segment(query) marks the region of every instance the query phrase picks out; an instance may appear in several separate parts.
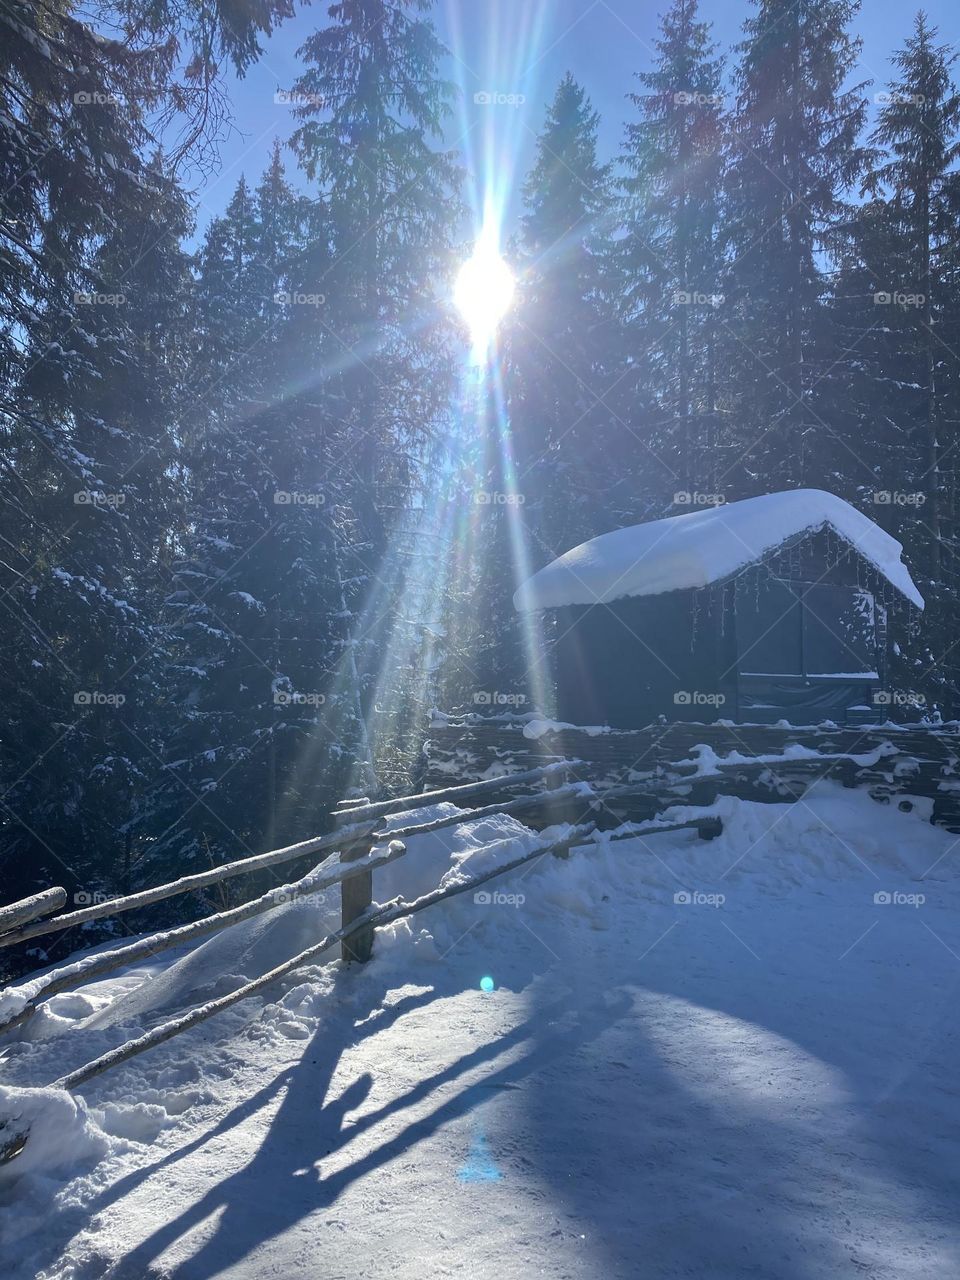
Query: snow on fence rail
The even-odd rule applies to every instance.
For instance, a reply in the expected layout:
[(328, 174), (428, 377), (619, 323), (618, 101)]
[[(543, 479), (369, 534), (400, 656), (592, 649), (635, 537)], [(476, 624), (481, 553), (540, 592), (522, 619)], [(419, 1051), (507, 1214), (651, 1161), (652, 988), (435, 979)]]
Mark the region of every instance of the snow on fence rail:
[[(785, 794), (795, 780), (833, 777), (847, 785), (865, 787), (874, 798), (888, 801), (900, 796), (923, 796), (933, 801), (932, 821), (960, 833), (960, 723), (842, 726), (829, 723), (810, 726), (682, 722), (658, 723), (636, 731), (581, 727), (544, 721), (532, 715), (451, 717), (435, 713), (424, 748), (423, 782), (427, 787), (453, 777), (465, 782), (485, 775), (492, 766), (521, 770), (533, 764), (562, 760), (570, 761), (569, 777), (584, 777), (607, 799), (615, 786), (633, 789), (638, 803), (629, 816), (644, 819), (675, 799), (686, 785), (700, 798), (717, 791), (720, 778), (723, 793), (760, 801), (778, 798), (776, 782), (783, 779)], [(704, 748), (715, 765), (706, 770)]]
[[(70, 1090), (262, 990), (281, 977), (323, 955), (339, 941), (344, 960), (368, 959), (374, 929), (467, 891), (546, 853), (561, 855), (599, 838), (597, 827), (654, 818), (647, 826), (630, 824), (601, 838), (615, 841), (692, 826), (706, 839), (719, 833), (720, 820), (712, 816), (675, 824), (655, 816), (672, 803), (707, 804), (719, 793), (778, 799), (828, 776), (887, 801), (913, 795), (933, 796), (935, 820), (960, 824), (960, 737), (955, 726), (873, 726), (860, 728), (674, 724), (621, 733), (540, 724), (534, 732), (525, 722), (479, 723), (471, 717), (464, 723), (442, 722), (427, 749), (427, 778), (466, 772), (465, 782), (386, 801), (344, 800), (333, 815), (336, 831), (72, 913), (51, 916), (65, 904), (66, 892), (58, 887), (0, 909), (0, 946), (133, 909), (237, 875), (319, 853), (327, 855), (305, 876), (230, 910), (79, 959), (0, 994), (0, 1033), (20, 1024), (49, 996), (164, 950), (188, 943), (323, 888), (341, 885), (341, 926), (311, 947), (227, 995), (194, 1008), (62, 1077), (56, 1084)], [(374, 870), (404, 855), (406, 838), (495, 814), (526, 814), (531, 826), (567, 821), (566, 834), (511, 857), (512, 840), (487, 845), (488, 856), (502, 845), (505, 859), (480, 874), (444, 885), (411, 902), (372, 903)], [(490, 802), (419, 822), (414, 817), (390, 832), (386, 848), (376, 847), (388, 816), (442, 803), (471, 803)], [(0, 1152), (0, 1161), (16, 1157), (28, 1134)]]
[(259, 897), (239, 906), (187, 924), (155, 933), (118, 947), (88, 955), (0, 993), (0, 1034), (24, 1022), (36, 1009), (41, 1000), (141, 960), (151, 958), (163, 952), (198, 940), (210, 934), (341, 883), (346, 879), (393, 860), (403, 852), (405, 846), (393, 840), (383, 854), (369, 854), (358, 863), (341, 863), (325, 869), (321, 864), (298, 881), (276, 887)]
[[(163, 1042), (262, 990), (283, 976), (317, 959), (338, 942), (343, 942), (364, 932), (414, 914), (438, 903), (471, 890), (530, 861), (547, 855), (562, 856), (574, 848), (587, 846), (595, 842), (596, 823), (589, 822), (570, 827), (563, 836), (535, 846), (478, 874), (438, 888), (412, 901), (396, 900), (383, 906), (369, 905), (363, 913), (303, 951), (264, 974), (229, 993), (194, 1009), (116, 1048), (56, 1081), (55, 1086), (67, 1089), (76, 1089), (104, 1071)], [(709, 839), (720, 833), (720, 818), (711, 816), (672, 823), (658, 822), (607, 836), (608, 841), (633, 839), (684, 829), (695, 829)], [(395, 840), (386, 855), (373, 855), (366, 860), (373, 867), (403, 856), (407, 848)], [(484, 849), (489, 858), (499, 846), (506, 850), (515, 847), (515, 839), (509, 838), (493, 842)], [(357, 875), (356, 865), (340, 864), (344, 878)]]
[[(144, 1035), (120, 1046), (59, 1079), (54, 1085), (67, 1089), (77, 1088), (102, 1072), (165, 1041), (264, 989), (279, 978), (319, 958), (338, 941), (346, 940), (365, 930), (406, 917), (444, 900), (472, 889), (537, 857), (568, 850), (575, 843), (585, 841), (595, 828), (593, 823), (570, 830), (564, 838), (541, 845), (487, 871), (444, 888), (439, 888), (411, 902), (397, 901), (375, 909), (370, 909), (288, 960), (231, 992), (153, 1029)], [(514, 840), (503, 840), (495, 844), (514, 845)], [(406, 850), (401, 847), (398, 857)]]
[[(0, 1012), (7, 1014), (0, 1024), (0, 1032), (9, 1031), (29, 1017), (43, 999), (173, 947), (182, 945), (261, 913), (336, 884), (343, 885), (405, 856), (406, 844), (393, 838), (382, 852), (372, 851), (353, 863), (343, 861), (324, 871), (319, 867), (295, 884), (281, 886), (238, 908), (104, 952), (93, 954), (5, 992), (0, 998)], [(383, 915), (389, 908), (375, 908), (372, 902), (350, 920), (343, 920), (340, 928), (324, 943), (322, 949), (430, 905), (463, 890), (459, 884), (419, 899), (398, 915)], [(506, 872), (532, 858), (550, 853), (558, 854), (586, 844), (597, 828), (593, 821), (570, 827), (565, 835), (490, 870), (476, 879), (476, 884)], [(676, 822), (659, 821), (613, 833), (607, 839), (616, 841), (688, 829), (696, 830), (706, 839), (720, 834), (721, 822), (715, 815)], [(242, 997), (240, 988), (222, 1001), (213, 1001), (213, 1013)], [(312, 947), (288, 963), (293, 969), (319, 953)], [(512, 838), (491, 843), (486, 849), (488, 854), (498, 846), (514, 845)], [(469, 812), (458, 816), (461, 822), (473, 819)]]
[(521, 772), (513, 773), (505, 772), (501, 775), (379, 802), (355, 805), (350, 802), (342, 803), (335, 815), (335, 819), (366, 820), (377, 817), (384, 817), (416, 808), (448, 802), (455, 803), (522, 785), (550, 779), (568, 771), (571, 763), (565, 760), (554, 760)]

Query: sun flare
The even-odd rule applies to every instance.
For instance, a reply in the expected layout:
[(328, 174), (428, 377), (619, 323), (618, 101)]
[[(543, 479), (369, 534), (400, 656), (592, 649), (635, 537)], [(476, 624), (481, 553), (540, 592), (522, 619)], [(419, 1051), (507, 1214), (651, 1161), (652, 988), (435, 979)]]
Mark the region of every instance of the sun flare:
[(500, 254), (496, 243), (492, 236), (482, 233), (475, 246), (473, 254), (461, 267), (454, 288), (454, 301), (468, 328), (474, 349), (487, 349), (492, 342), (499, 324), (511, 305), (515, 287), (514, 275)]

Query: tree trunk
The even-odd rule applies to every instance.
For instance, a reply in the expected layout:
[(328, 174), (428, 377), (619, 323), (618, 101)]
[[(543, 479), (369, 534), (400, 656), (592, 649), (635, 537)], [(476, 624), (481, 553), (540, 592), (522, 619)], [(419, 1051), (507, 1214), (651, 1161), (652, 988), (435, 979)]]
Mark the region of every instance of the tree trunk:
[(930, 537), (929, 573), (933, 582), (940, 582), (941, 559), (939, 445), (937, 434), (935, 359), (933, 345), (933, 312), (931, 294), (932, 271), (931, 266), (930, 191), (927, 184), (921, 194), (922, 232), (923, 236), (921, 288), (923, 295), (924, 392), (923, 434), (924, 438), (925, 486), (925, 515)]

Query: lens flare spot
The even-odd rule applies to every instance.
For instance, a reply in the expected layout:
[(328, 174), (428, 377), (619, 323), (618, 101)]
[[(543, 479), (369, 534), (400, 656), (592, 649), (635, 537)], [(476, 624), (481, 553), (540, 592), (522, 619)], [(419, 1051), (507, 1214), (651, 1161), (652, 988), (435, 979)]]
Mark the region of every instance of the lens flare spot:
[(482, 992), (489, 993), (495, 990), (495, 986), (494, 978), (488, 975), (482, 977), (480, 981), (480, 988)]
[(481, 1132), (474, 1137), (467, 1160), (458, 1172), (458, 1178), (465, 1182), (475, 1182), (496, 1181), (501, 1179), (502, 1174), (491, 1154), (486, 1138)]

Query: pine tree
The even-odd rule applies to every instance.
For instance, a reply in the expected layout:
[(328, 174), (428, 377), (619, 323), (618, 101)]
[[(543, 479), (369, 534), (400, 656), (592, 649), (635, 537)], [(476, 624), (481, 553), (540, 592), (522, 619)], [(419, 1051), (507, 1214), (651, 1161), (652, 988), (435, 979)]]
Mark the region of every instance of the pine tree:
[(439, 78), (437, 68), (443, 51), (428, 20), (414, 16), (432, 8), (430, 0), (346, 0), (330, 7), (331, 24), (311, 37), (299, 52), (309, 66), (293, 88), (304, 120), (292, 140), (303, 169), (324, 195), (330, 212), (332, 264), (328, 277), (326, 322), (341, 345), (343, 369), (338, 378), (349, 419), (347, 441), (355, 459), (357, 515), (374, 556), (383, 554), (386, 536), (386, 513), (405, 470), (404, 453), (415, 452), (442, 408), (448, 385), (446, 338), (434, 298), (437, 281), (450, 272), (453, 229), (456, 225), (458, 173), (451, 156), (431, 148), (449, 113), (450, 88)]
[(957, 56), (940, 44), (921, 11), (915, 19), (914, 33), (893, 59), (901, 77), (889, 86), (872, 140), (892, 153), (868, 174), (868, 189), (889, 192), (889, 207), (898, 235), (897, 265), (907, 272), (901, 281), (894, 281), (891, 293), (913, 294), (922, 299), (911, 311), (913, 342), (921, 357), (920, 398), (914, 433), (926, 498), (923, 515), (929, 534), (927, 561), (931, 581), (939, 582), (941, 569), (940, 460), (939, 434), (943, 429), (937, 371), (942, 359), (935, 318), (943, 293), (943, 266), (954, 258), (958, 180), (953, 168), (960, 153), (960, 97), (951, 79), (950, 66)]
[[(707, 24), (698, 20), (696, 0), (676, 0), (662, 19), (655, 68), (637, 76), (645, 92), (630, 96), (641, 118), (627, 126), (624, 150), (623, 210), (625, 233), (615, 247), (633, 372), (622, 384), (627, 395), (654, 399), (650, 446), (669, 470), (673, 490), (715, 489), (720, 474), (716, 358), (722, 263), (719, 229), (723, 156), (722, 63), (714, 54)], [(662, 466), (655, 479), (666, 480)]]
[(452, 270), (452, 246), (459, 215), (459, 172), (451, 154), (435, 148), (450, 110), (451, 89), (438, 75), (442, 50), (428, 17), (430, 0), (345, 0), (330, 7), (331, 24), (310, 38), (300, 52), (308, 67), (294, 87), (302, 122), (293, 139), (294, 148), (325, 209), (329, 228), (330, 264), (323, 278), (325, 342), (321, 400), (330, 410), (326, 448), (330, 483), (338, 505), (337, 533), (350, 625), (357, 641), (348, 652), (360, 676), (364, 720), (369, 716), (389, 639), (389, 619), (402, 589), (403, 563), (393, 544), (394, 527), (405, 524), (412, 491), (421, 483), (423, 461), (447, 412), (453, 367), (448, 324), (436, 297)]
[[(99, 714), (97, 732), (87, 739), (95, 754), (89, 771), (97, 786), (85, 805), (88, 819), (108, 828), (87, 842), (99, 850), (116, 886), (130, 879), (129, 861), (149, 779), (161, 764), (164, 689), (159, 675), (162, 638), (157, 631), (157, 616), (166, 578), (171, 533), (183, 495), (177, 470), (175, 428), (183, 407), (189, 288), (188, 258), (180, 245), (190, 229), (190, 216), (183, 197), (158, 157), (154, 165), (157, 195), (96, 249), (95, 264), (100, 279), (117, 281), (113, 295), (89, 294), (92, 379), (71, 382), (72, 443), (82, 456), (97, 459), (96, 472), (73, 497), (78, 518), (69, 535), (70, 562), (82, 567), (86, 594), (96, 591), (104, 617), (87, 607), (70, 653), (88, 665), (91, 679), (108, 692), (123, 685), (126, 700), (114, 714)], [(108, 830), (113, 823), (125, 847), (119, 866), (113, 866), (109, 851), (117, 849), (117, 836)]]
[[(322, 604), (308, 586), (321, 567), (315, 532), (317, 494), (305, 492), (301, 464), (310, 442), (290, 431), (283, 414), (281, 353), (287, 274), (299, 248), (299, 199), (291, 192), (277, 153), (255, 194), (241, 178), (224, 215), (211, 223), (199, 254), (196, 290), (198, 396), (192, 405), (184, 458), (190, 480), (188, 506), (163, 618), (168, 631), (166, 679), (172, 724), (165, 772), (152, 799), (150, 821), (158, 833), (153, 857), (181, 868), (267, 846), (287, 818), (279, 816), (283, 783), (291, 770), (285, 730), (315, 719), (322, 695), (315, 669), (305, 683), (295, 650), (305, 617), (323, 616)], [(283, 689), (303, 696), (285, 711)]]
[(163, 537), (168, 485), (150, 464), (168, 449), (176, 354), (175, 322), (158, 343), (156, 290), (181, 270), (176, 238), (187, 226), (182, 200), (162, 168), (143, 159), (149, 142), (144, 115), (156, 101), (170, 59), (162, 48), (138, 51), (123, 41), (105, 38), (60, 5), (42, 9), (12, 1), (1, 6), (0, 183), (4, 190), (4, 216), (0, 223), (0, 429), (6, 486), (0, 517), (2, 620), (6, 661), (0, 683), (4, 709), (0, 753), (5, 795), (0, 834), (5, 883), (12, 894), (56, 881), (87, 891), (94, 885), (119, 886), (128, 827), (150, 753), (135, 740), (152, 692), (149, 662), (138, 662), (153, 640), (150, 555)]
[(169, 549), (172, 497), (178, 472), (171, 426), (177, 420), (183, 263), (176, 241), (188, 228), (185, 207), (165, 162), (145, 158), (154, 145), (147, 122), (171, 111), (186, 126), (185, 146), (210, 135), (211, 114), (218, 115), (218, 63), (243, 69), (259, 56), (258, 36), (291, 11), (287, 0), (261, 0), (240, 12), (218, 0), (202, 12), (171, 3), (128, 0), (98, 8), (95, 25), (72, 5), (2, 0), (0, 10), (0, 177), (0, 462), (6, 487), (0, 513), (0, 617), (7, 660), (0, 683), (3, 711), (0, 757), (5, 796), (0, 825), (5, 889), (12, 894), (57, 880), (89, 891), (93, 879), (115, 890), (123, 878), (132, 816), (137, 812), (156, 743), (150, 731), (158, 562)]
[[(509, 429), (516, 474), (513, 483), (523, 499), (523, 524), (533, 542), (530, 552), (538, 565), (606, 528), (611, 514), (611, 483), (624, 477), (617, 467), (631, 444), (626, 423), (618, 422), (604, 400), (610, 384), (610, 354), (616, 327), (601, 247), (610, 230), (611, 199), (609, 167), (597, 161), (598, 117), (581, 87), (567, 74), (557, 88), (538, 139), (534, 164), (523, 186), (525, 209), (521, 221), (518, 258), (519, 296), (507, 325), (506, 347)], [(502, 490), (507, 482), (501, 479), (493, 487)]]
[[(627, 430), (603, 400), (610, 383), (615, 320), (607, 289), (603, 239), (610, 232), (610, 170), (597, 159), (598, 117), (582, 88), (567, 73), (547, 109), (531, 170), (523, 184), (524, 210), (514, 256), (518, 287), (516, 300), (503, 325), (502, 343), (486, 369), (477, 369), (465, 388), (458, 416), (464, 425), (455, 505), (459, 512), (452, 617), (445, 628), (453, 650), (465, 655), (460, 686), (447, 685), (452, 703), (483, 712), (523, 709), (528, 704), (494, 699), (533, 699), (550, 708), (528, 626), (513, 610), (512, 596), (522, 578), (563, 551), (605, 529), (615, 517), (615, 485), (626, 477), (614, 454)], [(470, 585), (461, 595), (457, 579)]]
[(178, 242), (188, 228), (187, 208), (157, 163), (140, 188), (136, 205), (111, 226), (74, 273), (69, 303), (79, 315), (64, 342), (60, 323), (66, 307), (36, 317), (17, 395), (22, 414), (42, 433), (43, 451), (15, 450), (20, 479), (33, 500), (33, 528), (46, 531), (36, 562), (8, 588), (6, 619), (16, 622), (5, 741), (18, 755), (3, 761), (12, 781), (7, 838), (23, 870), (41, 871), (89, 892), (92, 885), (117, 891), (127, 877), (133, 827), (157, 756), (158, 676), (156, 657), (157, 562), (167, 538), (176, 485), (169, 461), (179, 397), (186, 263)]
[(737, 96), (726, 185), (727, 239), (732, 257), (722, 318), (727, 336), (722, 362), (731, 375), (730, 411), (742, 425), (740, 474), (730, 478), (746, 489), (780, 489), (786, 484), (822, 484), (823, 437), (831, 428), (817, 408), (817, 388), (835, 353), (823, 347), (822, 256), (833, 251), (835, 226), (845, 212), (844, 195), (862, 174), (867, 156), (858, 140), (866, 116), (862, 84), (845, 87), (857, 64), (859, 44), (846, 30), (858, 6), (851, 0), (757, 0), (757, 13), (747, 21), (737, 71)]
[(899, 75), (879, 97), (881, 109), (871, 141), (877, 149), (864, 186), (870, 197), (845, 227), (844, 252), (833, 304), (841, 350), (832, 378), (841, 438), (855, 441), (858, 457), (866, 451), (875, 479), (862, 487), (868, 510), (902, 541), (927, 602), (921, 646), (912, 636), (898, 636), (904, 660), (900, 678), (938, 704), (956, 699), (958, 668), (951, 658), (958, 584), (954, 512), (956, 427), (960, 413), (956, 344), (960, 316), (955, 298), (959, 261), (954, 237), (960, 192), (955, 166), (959, 154), (960, 101), (949, 70), (956, 56), (919, 13), (912, 34), (893, 59)]

